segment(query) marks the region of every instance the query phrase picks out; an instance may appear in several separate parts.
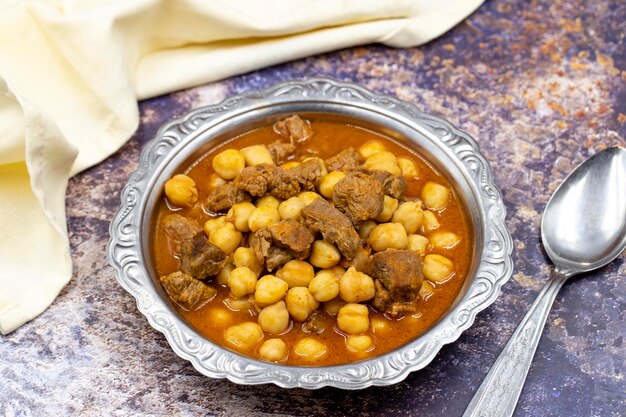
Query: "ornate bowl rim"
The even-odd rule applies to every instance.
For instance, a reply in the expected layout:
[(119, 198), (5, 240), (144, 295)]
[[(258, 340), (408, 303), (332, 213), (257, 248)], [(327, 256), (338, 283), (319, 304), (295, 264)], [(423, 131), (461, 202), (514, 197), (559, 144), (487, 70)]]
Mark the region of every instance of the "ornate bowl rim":
[[(121, 194), (121, 206), (110, 224), (110, 238), (107, 248), (107, 259), (115, 270), (118, 282), (136, 299), (137, 307), (153, 328), (163, 333), (175, 353), (190, 362), (200, 373), (213, 378), (226, 378), (238, 384), (255, 384), (272, 383), (281, 387), (314, 389), (330, 386), (346, 389), (359, 389), (375, 385), (389, 385), (402, 381), (410, 372), (421, 369), (431, 362), (443, 345), (455, 341), (474, 321), (476, 314), (494, 302), (502, 285), (510, 278), (513, 268), (511, 256), (513, 243), (504, 221), (506, 211), (500, 191), (493, 182), (490, 166), (479, 150), (475, 140), (446, 121), (419, 111), (415, 106), (392, 97), (374, 93), (360, 86), (324, 78), (313, 78), (285, 82), (266, 89), (247, 92), (227, 99), (218, 104), (200, 107), (164, 125), (142, 151), (138, 168), (130, 177)], [(212, 132), (228, 122), (273, 106), (283, 112), (330, 111), (340, 109), (358, 118), (361, 111), (381, 120), (391, 119), (407, 133), (420, 137), (425, 147), (447, 160), (457, 174), (465, 179), (464, 191), (472, 194), (478, 211), (474, 215), (481, 228), (480, 252), (474, 255), (478, 262), (464, 292), (446, 314), (423, 335), (389, 353), (344, 365), (316, 367), (296, 367), (258, 361), (222, 347), (201, 336), (173, 311), (154, 284), (146, 260), (145, 241), (149, 222), (144, 220), (146, 207), (154, 197), (155, 175), (170, 164), (173, 157), (191, 143), (200, 140), (210, 141)]]

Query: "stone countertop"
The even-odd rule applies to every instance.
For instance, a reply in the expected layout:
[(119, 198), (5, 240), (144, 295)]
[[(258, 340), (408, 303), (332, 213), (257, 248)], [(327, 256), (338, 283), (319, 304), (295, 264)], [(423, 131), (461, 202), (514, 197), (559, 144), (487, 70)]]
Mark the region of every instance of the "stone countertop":
[[(482, 379), (547, 279), (551, 268), (539, 240), (540, 215), (551, 193), (575, 166), (602, 148), (626, 143), (626, 5), (623, 1), (543, 0), (529, 2), (501, 0), (486, 2), (475, 14), (440, 38), (416, 49), (394, 49), (372, 44), (292, 62), (139, 103), (142, 123), (130, 141), (111, 158), (72, 179), (67, 192), (67, 210), (74, 268), (73, 279), (47, 311), (12, 334), (0, 338), (0, 416), (87, 415), (267, 416), (271, 415), (460, 416)], [(244, 386), (204, 377), (172, 352), (162, 335), (151, 328), (135, 306), (134, 299), (119, 286), (105, 257), (109, 223), (119, 204), (119, 194), (131, 172), (136, 169), (140, 151), (162, 123), (193, 108), (251, 89), (266, 87), (281, 81), (312, 76), (327, 76), (354, 82), (415, 104), (424, 111), (443, 117), (475, 137), (491, 165), (508, 209), (507, 223), (514, 240), (515, 273), (493, 305), (478, 315), (474, 325), (452, 344), (444, 347), (431, 364), (394, 386), (352, 392), (326, 388), (315, 391), (286, 390), (273, 386)], [(612, 264), (568, 282), (556, 299), (516, 411), (516, 416), (626, 416), (626, 258), (624, 254)]]

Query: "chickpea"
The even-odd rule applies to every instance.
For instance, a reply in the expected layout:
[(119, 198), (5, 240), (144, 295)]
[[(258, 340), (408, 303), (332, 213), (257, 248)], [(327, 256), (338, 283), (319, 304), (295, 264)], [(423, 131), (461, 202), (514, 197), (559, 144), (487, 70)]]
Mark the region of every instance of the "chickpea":
[(276, 272), (276, 276), (286, 282), (290, 288), (297, 287), (307, 287), (314, 276), (314, 269), (309, 263), (299, 260), (291, 260), (284, 265)]
[(346, 339), (346, 345), (348, 349), (354, 352), (365, 352), (373, 349), (373, 342), (370, 336), (364, 335), (349, 335)]
[(262, 309), (258, 317), (258, 322), (262, 330), (267, 333), (274, 334), (280, 334), (288, 329), (290, 321), (289, 313), (283, 300)]
[(333, 272), (336, 275), (337, 279), (341, 278), (341, 276), (345, 273), (346, 269), (339, 265), (333, 267), (328, 269), (328, 270)]
[(382, 223), (373, 228), (367, 240), (368, 244), (376, 251), (380, 252), (389, 248), (400, 249), (404, 249), (408, 242), (407, 234), (401, 223)]
[(336, 297), (339, 293), (339, 284), (337, 275), (332, 271), (327, 269), (318, 272), (309, 284), (309, 290), (317, 301), (322, 302), (328, 301)]
[(332, 244), (323, 240), (318, 240), (313, 243), (311, 254), (309, 260), (312, 265), (319, 268), (329, 268), (338, 264), (341, 259), (341, 254), (337, 248)]
[(279, 221), (280, 217), (277, 210), (271, 207), (266, 206), (262, 206), (254, 209), (250, 215), (248, 221), (248, 226), (251, 232), (255, 232), (262, 229), (266, 228)]
[(214, 230), (209, 237), (209, 241), (219, 247), (227, 255), (232, 253), (240, 245), (242, 238), (242, 233), (236, 229), (232, 223), (225, 223)]
[(369, 316), (368, 318), (369, 311), (366, 305), (352, 303), (348, 303), (340, 309), (337, 318), (338, 328), (345, 333), (351, 335), (360, 334), (366, 332), (369, 328)]
[(245, 266), (252, 270), (257, 276), (263, 271), (263, 267), (257, 258), (255, 254), (253, 249), (248, 247), (238, 247), (234, 252), (233, 257), (233, 261), (236, 267), (241, 267)]
[(294, 353), (308, 360), (314, 360), (321, 357), (326, 354), (327, 350), (325, 343), (314, 338), (310, 337), (305, 337), (297, 342), (294, 347)]
[(358, 152), (359, 156), (361, 160), (365, 160), (374, 154), (387, 151), (387, 149), (384, 144), (379, 141), (369, 141), (359, 147)]
[(450, 192), (448, 188), (442, 185), (432, 182), (427, 182), (423, 187), (421, 193), (422, 199), (428, 208), (435, 210), (440, 210), (446, 207), (449, 199)]
[(372, 333), (377, 334), (381, 334), (388, 333), (390, 329), (389, 322), (388, 324), (387, 320), (376, 317), (375, 317), (370, 320), (370, 329)]
[(245, 322), (225, 329), (224, 335), (225, 341), (240, 350), (249, 350), (255, 347), (263, 338), (263, 332), (261, 328), (258, 324), (251, 322)]
[(365, 160), (364, 167), (369, 170), (381, 170), (386, 171), (394, 175), (399, 176), (401, 173), (399, 166), (398, 168), (397, 160), (394, 154), (390, 152), (384, 151), (385, 152), (380, 152), (370, 156)]
[(284, 298), (288, 289), (288, 284), (281, 279), (272, 275), (266, 275), (260, 278), (256, 284), (256, 290), (254, 294), (256, 302), (262, 305), (267, 305), (276, 303)]
[(334, 171), (322, 177), (321, 177), (318, 188), (321, 195), (331, 200), (333, 194), (335, 185), (342, 179), (347, 175), (343, 172), (339, 171)]
[(216, 279), (218, 284), (226, 286), (227, 285), (227, 281), (230, 274), (235, 267), (233, 264), (229, 262), (230, 263), (226, 264), (218, 274)]
[(386, 222), (390, 221), (394, 213), (398, 206), (398, 200), (386, 195), (384, 197), (383, 208), (379, 215), (374, 219), (379, 222)]
[(424, 277), (430, 281), (441, 283), (451, 277), (454, 272), (454, 266), (451, 260), (441, 255), (435, 254), (430, 254), (425, 256), (423, 264), (423, 271)]
[(434, 248), (441, 249), (450, 249), (457, 245), (460, 241), (460, 238), (456, 234), (452, 232), (439, 231), (430, 235), (430, 242)]
[(420, 297), (424, 300), (427, 300), (434, 292), (434, 286), (428, 281), (423, 281), (422, 285), (419, 292)]
[(345, 304), (346, 306), (346, 302), (341, 299), (342, 298), (337, 297), (333, 299), (326, 302), (325, 302), (323, 307), (325, 312), (330, 315), (333, 316), (337, 316), (339, 311)]
[(204, 231), (208, 238), (218, 227), (219, 227), (225, 224), (226, 222), (226, 218), (225, 216), (222, 216), (218, 217), (212, 218), (206, 221), (203, 227)]
[(307, 206), (316, 199), (318, 198), (322, 198), (320, 195), (314, 192), (310, 191), (304, 191), (297, 195), (297, 197), (301, 199), (305, 205), (306, 206)]
[(375, 288), (373, 279), (368, 275), (358, 271), (354, 267), (350, 267), (341, 277), (339, 280), (339, 294), (342, 299), (350, 303), (366, 301), (374, 297), (375, 293)]
[(358, 232), (361, 239), (366, 240), (373, 229), (376, 225), (376, 222), (375, 222), (371, 220), (367, 220), (360, 225), (359, 228)]
[(241, 149), (240, 151), (244, 158), (245, 162), (248, 166), (256, 166), (262, 164), (267, 164), (274, 165), (274, 161), (271, 154), (265, 145), (253, 145)]
[(212, 173), (209, 177), (208, 184), (209, 188), (216, 188), (223, 185), (227, 183), (227, 181), (223, 179), (218, 175), (216, 173)]
[(280, 165), (281, 168), (286, 169), (290, 169), (296, 167), (300, 165), (300, 162), (294, 161), (289, 161)]
[(302, 160), (305, 162), (309, 160), (316, 160), (320, 162), (322, 167), (320, 178), (328, 174), (328, 171), (324, 160), (318, 157), (308, 157)]
[(288, 290), (285, 300), (288, 311), (295, 320), (303, 322), (310, 316), (312, 312), (316, 310), (319, 305), (318, 301), (317, 301), (306, 287), (295, 287)]
[(209, 315), (209, 321), (218, 325), (224, 327), (232, 322), (233, 318), (233, 314), (226, 309), (222, 308), (211, 308), (208, 313)]
[(250, 215), (254, 211), (256, 207), (252, 203), (248, 202), (243, 202), (234, 204), (228, 212), (226, 218), (226, 220), (234, 224), (236, 229), (242, 232), (246, 232), (250, 231), (248, 223)]
[(240, 298), (248, 294), (254, 293), (256, 288), (257, 278), (256, 274), (250, 269), (246, 267), (236, 267), (230, 274), (228, 278), (227, 283), (234, 297)]
[(212, 166), (215, 172), (224, 180), (231, 180), (238, 176), (245, 167), (245, 159), (241, 152), (234, 149), (228, 149), (215, 156), (212, 162)]
[(396, 159), (401, 171), (402, 175), (408, 177), (419, 177), (419, 172), (415, 164), (411, 159), (401, 157)]
[(292, 197), (280, 203), (278, 210), (281, 219), (285, 220), (290, 219), (298, 220), (300, 217), (300, 213), (305, 204), (303, 200), (297, 197)]
[(281, 201), (277, 198), (273, 196), (269, 195), (265, 195), (257, 200), (256, 205), (258, 207), (263, 207), (265, 206), (270, 207), (277, 211), (280, 205)]
[(262, 343), (259, 349), (259, 355), (264, 359), (268, 361), (277, 362), (281, 362), (287, 358), (287, 347), (284, 341), (275, 337), (274, 339), (269, 339)]
[(416, 232), (422, 224), (424, 215), (423, 214), (423, 210), (420, 202), (408, 201), (401, 204), (393, 214), (392, 221), (394, 222), (401, 223), (405, 229), (407, 234), (411, 234)]
[(425, 255), (429, 245), (429, 239), (424, 236), (416, 234), (412, 234), (408, 236), (406, 251), (407, 250), (414, 251), (418, 252), (421, 257)]
[(164, 186), (164, 192), (169, 202), (176, 207), (192, 207), (197, 202), (198, 196), (198, 192), (197, 187), (193, 179), (183, 174), (178, 174), (167, 180)]
[(432, 231), (438, 228), (440, 225), (439, 221), (436, 216), (432, 211), (428, 210), (424, 210), (423, 215), (423, 228), (425, 232)]

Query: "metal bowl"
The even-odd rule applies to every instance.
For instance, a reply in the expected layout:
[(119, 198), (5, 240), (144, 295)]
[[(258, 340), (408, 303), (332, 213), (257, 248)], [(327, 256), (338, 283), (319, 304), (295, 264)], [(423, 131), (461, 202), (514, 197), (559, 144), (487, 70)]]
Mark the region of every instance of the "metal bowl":
[[(454, 341), (472, 324), (477, 313), (495, 301), (501, 287), (512, 274), (512, 240), (504, 222), (505, 208), (499, 191), (493, 183), (490, 167), (473, 139), (444, 120), (422, 113), (415, 107), (391, 97), (376, 94), (359, 86), (326, 79), (310, 79), (305, 81), (291, 81), (260, 91), (252, 91), (226, 100), (219, 104), (195, 109), (184, 116), (163, 126), (142, 152), (139, 167), (131, 176), (121, 195), (121, 207), (111, 223), (107, 257), (116, 272), (119, 283), (136, 299), (138, 308), (154, 328), (164, 334), (175, 353), (191, 362), (200, 373), (215, 378), (226, 378), (240, 384), (273, 383), (282, 387), (299, 387), (312, 389), (328, 386), (350, 389), (359, 389), (374, 385), (388, 385), (402, 381), (410, 372), (426, 367), (444, 344)], [(450, 180), (468, 215), (474, 236), (472, 265), (462, 289), (448, 311), (426, 332), (412, 341), (389, 353), (358, 362), (335, 366), (313, 367), (288, 366), (254, 360), (218, 345), (200, 335), (177, 314), (154, 273), (149, 245), (153, 212), (165, 181), (179, 169), (189, 164), (217, 143), (259, 126), (266, 125), (294, 112), (328, 120), (339, 120), (360, 125), (393, 138), (417, 151)]]

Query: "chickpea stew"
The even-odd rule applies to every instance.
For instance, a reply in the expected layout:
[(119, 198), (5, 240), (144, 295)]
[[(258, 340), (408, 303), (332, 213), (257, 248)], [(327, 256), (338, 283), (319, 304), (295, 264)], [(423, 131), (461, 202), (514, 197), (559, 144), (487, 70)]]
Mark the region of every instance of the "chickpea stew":
[(218, 344), (257, 359), (291, 365), (308, 366), (338, 365), (375, 356), (394, 350), (428, 330), (452, 305), (470, 268), (473, 237), (466, 214), (449, 181), (417, 153), (384, 136), (361, 127), (333, 121), (304, 120), (295, 114), (272, 125), (249, 131), (208, 151), (183, 172), (168, 179), (154, 220), (152, 246), (155, 271), (179, 313), (201, 334)]

